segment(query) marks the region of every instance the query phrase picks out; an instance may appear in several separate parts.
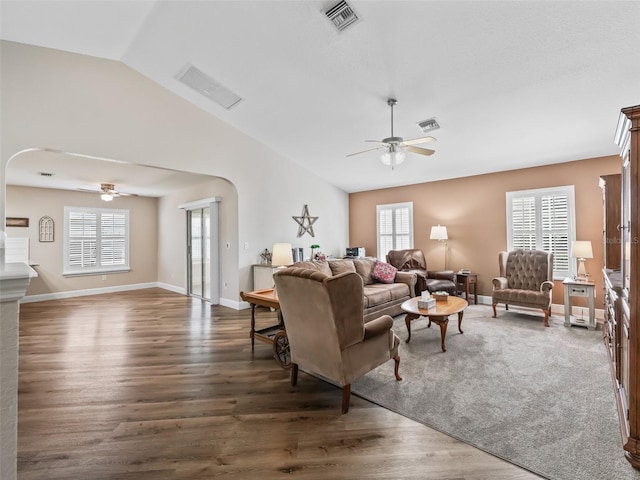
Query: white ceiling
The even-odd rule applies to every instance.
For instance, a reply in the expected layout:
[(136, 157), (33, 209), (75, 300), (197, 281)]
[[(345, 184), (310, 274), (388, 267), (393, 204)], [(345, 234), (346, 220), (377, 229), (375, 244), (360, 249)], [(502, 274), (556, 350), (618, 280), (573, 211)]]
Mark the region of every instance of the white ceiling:
[[(336, 1), (29, 1), (1, 1), (0, 38), (119, 60), (346, 191), (351, 192), (617, 154), (612, 138), (621, 107), (640, 104), (640, 1), (518, 1), (348, 1), (361, 19), (346, 31), (338, 33), (322, 12)], [(423, 135), (415, 123), (435, 116), (442, 127), (432, 134), (438, 141), (427, 146), (437, 151), (431, 158), (408, 153), (407, 160), (393, 171), (380, 163), (378, 151), (347, 158), (347, 154), (371, 148), (364, 140), (390, 136), (390, 118), (386, 98), (397, 97), (394, 133), (407, 139)], [(244, 99), (228, 111), (177, 81), (176, 76), (188, 61)]]

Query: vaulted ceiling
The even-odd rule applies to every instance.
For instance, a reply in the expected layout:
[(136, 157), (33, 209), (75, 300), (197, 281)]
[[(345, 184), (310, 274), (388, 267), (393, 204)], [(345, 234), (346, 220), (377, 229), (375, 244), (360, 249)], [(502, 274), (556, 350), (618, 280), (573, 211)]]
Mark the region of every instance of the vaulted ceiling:
[[(1, 0), (0, 38), (118, 60), (348, 192), (458, 177), (615, 154), (613, 135), (620, 108), (640, 103), (640, 2), (570, 1), (348, 1), (359, 20), (340, 33), (323, 13), (338, 1), (19, 1)], [(430, 158), (408, 153), (406, 161), (393, 170), (381, 164), (379, 150), (352, 157), (345, 155), (376, 146), (365, 142), (390, 136), (389, 97), (398, 98), (393, 133), (406, 139), (424, 135), (415, 123), (435, 116), (441, 129), (429, 133), (438, 139), (427, 146), (437, 151)], [(227, 110), (176, 79), (188, 62), (243, 99)]]

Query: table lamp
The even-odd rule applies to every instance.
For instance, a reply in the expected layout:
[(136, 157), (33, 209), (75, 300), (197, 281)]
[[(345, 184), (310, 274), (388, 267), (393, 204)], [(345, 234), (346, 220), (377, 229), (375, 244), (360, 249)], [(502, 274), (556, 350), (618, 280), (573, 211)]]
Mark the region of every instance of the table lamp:
[(293, 259), (292, 248), (291, 244), (287, 243), (273, 243), (271, 264), (275, 267), (282, 267), (287, 266), (293, 264)]
[(592, 246), (590, 241), (572, 241), (571, 256), (578, 259), (578, 263), (577, 280), (588, 281), (588, 276), (590, 275), (586, 272), (585, 265), (585, 259), (589, 258), (593, 258)]

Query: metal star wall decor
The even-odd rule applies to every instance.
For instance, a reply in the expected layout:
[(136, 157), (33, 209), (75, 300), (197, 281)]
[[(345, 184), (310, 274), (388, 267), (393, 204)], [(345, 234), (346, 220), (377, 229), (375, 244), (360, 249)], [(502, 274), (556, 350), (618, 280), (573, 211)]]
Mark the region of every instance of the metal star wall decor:
[(305, 204), (303, 207), (301, 216), (291, 216), (299, 226), (298, 229), (297, 237), (302, 237), (305, 233), (309, 233), (313, 237), (315, 236), (313, 228), (313, 224), (316, 222), (319, 217), (311, 217), (308, 210), (308, 205)]

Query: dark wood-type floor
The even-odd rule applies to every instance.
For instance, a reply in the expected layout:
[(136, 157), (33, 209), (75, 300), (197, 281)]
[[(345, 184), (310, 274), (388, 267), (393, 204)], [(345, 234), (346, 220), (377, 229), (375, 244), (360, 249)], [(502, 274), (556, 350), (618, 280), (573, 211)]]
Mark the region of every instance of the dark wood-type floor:
[[(301, 371), (297, 388), (289, 385), (289, 371), (279, 368), (268, 345), (258, 342), (252, 355), (249, 336), (250, 310), (236, 311), (158, 289), (83, 297), (21, 305), (20, 318), (18, 473), (19, 480), (182, 479), (267, 479), (288, 478), (311, 479), (531, 479), (539, 477), (406, 418), (352, 395), (350, 413), (340, 415), (341, 390)], [(259, 323), (265, 327), (275, 322), (275, 313), (259, 309)]]

